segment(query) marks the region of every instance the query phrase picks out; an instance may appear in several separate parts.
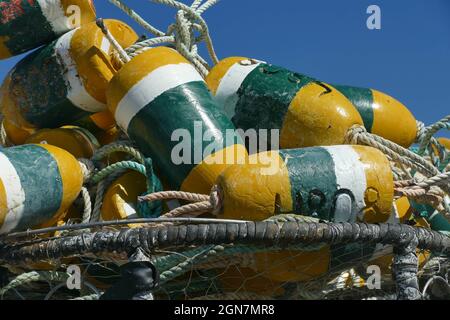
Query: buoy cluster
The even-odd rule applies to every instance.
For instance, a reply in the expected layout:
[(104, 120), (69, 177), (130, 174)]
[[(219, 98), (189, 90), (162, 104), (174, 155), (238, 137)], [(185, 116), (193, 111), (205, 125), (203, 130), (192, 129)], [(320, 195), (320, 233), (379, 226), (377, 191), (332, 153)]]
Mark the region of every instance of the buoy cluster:
[[(91, 194), (102, 188), (99, 220), (111, 220), (161, 216), (182, 204), (182, 200), (153, 206), (137, 199), (150, 191), (170, 190), (206, 194), (216, 190), (220, 204), (204, 215), (218, 219), (265, 220), (282, 213), (329, 222), (405, 223), (412, 220), (427, 227), (448, 230), (448, 222), (439, 215), (432, 215), (433, 221), (426, 221), (433, 211), (419, 204), (411, 204), (407, 198), (394, 199), (394, 178), (390, 161), (380, 150), (367, 146), (346, 144), (346, 133), (355, 125), (364, 126), (367, 131), (409, 148), (417, 137), (416, 119), (403, 104), (385, 93), (372, 89), (333, 84), (252, 58), (230, 57), (219, 61), (204, 78), (189, 60), (173, 48), (158, 46), (144, 50), (126, 63), (118, 63), (116, 50), (96, 22), (95, 9), (91, 0), (25, 0), (21, 1), (0, 1), (0, 55), (3, 59), (35, 49), (18, 62), (3, 81), (0, 102), (4, 135), (8, 145), (0, 149), (0, 235), (82, 221), (82, 210), (77, 202), (83, 186), (92, 187)], [(245, 269), (258, 289), (269, 279), (274, 282), (305, 281), (319, 277), (341, 261), (351, 246), (327, 246), (314, 251), (287, 250), (254, 253), (253, 265)], [(127, 48), (138, 41), (138, 34), (123, 21), (105, 19), (104, 25), (120, 46)], [(90, 178), (113, 164), (125, 168), (102, 186), (93, 184)], [(131, 146), (143, 156), (136, 164), (137, 170), (131, 170), (125, 146)], [(360, 245), (359, 251), (375, 258), (378, 246)], [(79, 25), (71, 25), (71, 5), (81, 10)], [(260, 143), (252, 150), (248, 137), (241, 134), (252, 129)], [(97, 154), (112, 144), (118, 146), (118, 152), (101, 157)], [(224, 286), (239, 286), (225, 280), (233, 275), (232, 269), (222, 272)], [(97, 169), (84, 165), (82, 159), (90, 159)], [(388, 270), (392, 255), (382, 261)], [(278, 148), (273, 148), (269, 141), (278, 139)], [(416, 211), (427, 212), (415, 221)], [(449, 142), (442, 140), (445, 147), (449, 148)]]

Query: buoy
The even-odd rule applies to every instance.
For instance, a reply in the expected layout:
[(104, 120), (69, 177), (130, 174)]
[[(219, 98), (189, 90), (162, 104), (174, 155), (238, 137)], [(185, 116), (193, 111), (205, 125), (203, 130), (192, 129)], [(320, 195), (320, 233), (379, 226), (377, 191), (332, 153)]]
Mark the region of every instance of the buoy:
[[(242, 57), (225, 58), (212, 68), (206, 79), (208, 86), (216, 98), (217, 103), (224, 108), (226, 114), (232, 120), (236, 127), (244, 130), (251, 129), (279, 129), (280, 138), (279, 142), (280, 148), (292, 148), (341, 144), (345, 142), (345, 135), (353, 125), (363, 125), (363, 121), (357, 110), (345, 96), (330, 85), (301, 74), (262, 62)], [(267, 139), (273, 139), (269, 133)]]
[(83, 128), (74, 126), (65, 126), (55, 129), (41, 129), (31, 136), (26, 141), (27, 144), (47, 144), (56, 146), (69, 152), (76, 158), (83, 158), (90, 159), (94, 153), (100, 146), (96, 138), (87, 130)]
[(83, 175), (77, 160), (69, 153), (57, 147), (43, 144), (39, 145), (25, 145), (0, 149), (0, 156), (0, 205), (0, 234), (26, 230), (47, 223), (52, 225), (59, 220), (79, 194), (83, 181)]
[(115, 120), (113, 116), (108, 110), (106, 110), (90, 115), (86, 116), (79, 120), (73, 123), (78, 126), (86, 129), (93, 134), (101, 145), (106, 145), (111, 143), (117, 140), (121, 133), (120, 129), (117, 126)]
[(20, 54), (33, 49), (50, 42), (68, 31), (95, 20), (96, 15), (94, 6), (92, 0), (4, 0), (0, 2), (0, 59), (3, 59)]
[(222, 218), (253, 220), (262, 220), (276, 214), (289, 213), (307, 215), (329, 221), (342, 222), (364, 221), (370, 223), (385, 222), (390, 215), (393, 198), (393, 178), (389, 162), (384, 154), (372, 147), (343, 145), (327, 147), (315, 147), (264, 152), (249, 156), (247, 165), (235, 165), (228, 168), (219, 176), (217, 183), (222, 201)]
[[(139, 204), (137, 200), (138, 196), (145, 194), (147, 189), (147, 182), (145, 176), (135, 171), (129, 171), (114, 181), (108, 188), (104, 196), (101, 210), (102, 220), (117, 220), (130, 219), (142, 217), (158, 217), (161, 213), (161, 207), (155, 207), (154, 210), (149, 209), (144, 212), (138, 206)], [(156, 192), (163, 190), (157, 177), (153, 175), (153, 184)], [(146, 205), (149, 203), (145, 203), (142, 205)]]
[(437, 141), (445, 147), (450, 153), (450, 140), (449, 138), (441, 137), (436, 139), (438, 140)]
[[(368, 132), (372, 133), (392, 141), (406, 148), (410, 147), (415, 141), (417, 133), (417, 126), (415, 117), (412, 114), (403, 104), (394, 98), (382, 92), (373, 89), (353, 87), (351, 86), (335, 85), (333, 86), (348, 98), (358, 110), (364, 122), (364, 125)], [(399, 119), (401, 119), (401, 125), (399, 125)]]
[[(216, 97), (218, 103), (224, 107), (228, 115), (236, 126), (243, 129), (280, 129), (280, 148), (289, 148), (320, 145), (342, 144), (346, 130), (354, 124), (364, 125), (368, 131), (393, 141), (407, 148), (415, 141), (417, 131), (416, 120), (409, 110), (397, 100), (377, 90), (345, 86), (330, 85), (307, 76), (252, 59), (241, 57), (231, 57), (223, 60), (213, 67), (206, 80), (209, 87)], [(402, 119), (402, 126), (399, 128), (397, 119)], [(359, 113), (359, 117), (354, 113)]]
[[(231, 122), (217, 105), (212, 97), (201, 76), (187, 60), (174, 50), (166, 47), (158, 47), (143, 52), (124, 65), (112, 79), (107, 90), (108, 107), (119, 125), (137, 145), (143, 154), (152, 158), (162, 177), (171, 189), (203, 193), (209, 192), (217, 177), (229, 164), (240, 160), (244, 161), (247, 154), (245, 147)], [(227, 128), (231, 134), (227, 136)]]
[[(105, 88), (116, 71), (113, 64), (111, 55), (112, 49), (109, 42), (94, 21), (65, 34), (52, 43), (33, 52), (20, 61), (7, 76), (3, 84), (3, 94), (0, 101), (5, 119), (22, 129), (31, 132), (40, 128), (54, 128), (68, 124), (87, 115), (105, 110), (106, 106)], [(105, 20), (105, 24), (121, 45), (127, 47), (136, 41), (137, 35), (129, 26), (122, 22), (115, 20)]]
[(24, 144), (26, 140), (32, 133), (33, 132), (28, 131), (17, 126), (12, 122), (7, 119), (3, 119), (2, 124), (6, 134), (8, 141), (14, 145), (19, 145)]

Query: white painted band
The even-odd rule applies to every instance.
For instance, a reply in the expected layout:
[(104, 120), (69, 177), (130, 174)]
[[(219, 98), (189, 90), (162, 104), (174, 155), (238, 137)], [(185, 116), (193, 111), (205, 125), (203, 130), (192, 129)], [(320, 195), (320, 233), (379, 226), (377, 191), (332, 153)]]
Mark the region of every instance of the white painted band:
[(78, 29), (75, 29), (65, 34), (58, 39), (55, 45), (55, 51), (57, 55), (59, 63), (63, 64), (62, 68), (66, 71), (63, 77), (69, 85), (67, 97), (74, 105), (83, 110), (90, 112), (99, 112), (106, 109), (106, 105), (93, 97), (89, 94), (83, 84), (82, 79), (78, 73), (77, 66), (70, 53), (70, 47), (73, 36)]
[(0, 234), (5, 234), (12, 231), (16, 228), (23, 216), (24, 212), (25, 194), (21, 184), (20, 179), (14, 167), (8, 158), (4, 154), (0, 152), (0, 178), (5, 189), (7, 211), (5, 219), (3, 224), (0, 228)]
[(172, 64), (161, 66), (150, 73), (133, 86), (125, 95), (119, 103), (115, 113), (115, 118), (119, 126), (126, 132), (131, 121), (138, 112), (150, 103), (156, 98), (165, 92), (180, 85), (191, 82), (198, 81), (204, 81), (200, 75), (192, 65), (187, 63), (181, 63), (179, 64)]
[(65, 15), (63, 7), (60, 0), (37, 0), (43, 14), (46, 19), (50, 24), (55, 34), (59, 35), (64, 33), (72, 29), (69, 22), (68, 17)]
[(259, 62), (255, 64), (243, 65), (239, 63), (236, 63), (230, 67), (221, 80), (216, 91), (215, 98), (219, 105), (224, 109), (226, 115), (230, 120), (235, 115), (235, 111), (236, 105), (238, 101), (238, 97), (237, 92), (240, 87), (242, 83), (249, 74), (263, 62)]
[(350, 146), (332, 146), (330, 147), (324, 147), (330, 154), (333, 160), (335, 168), (336, 182), (339, 189), (346, 189), (350, 190), (355, 198), (356, 208), (358, 213), (361, 213), (365, 206), (364, 196), (367, 186), (366, 176), (363, 163), (360, 160), (358, 153)]

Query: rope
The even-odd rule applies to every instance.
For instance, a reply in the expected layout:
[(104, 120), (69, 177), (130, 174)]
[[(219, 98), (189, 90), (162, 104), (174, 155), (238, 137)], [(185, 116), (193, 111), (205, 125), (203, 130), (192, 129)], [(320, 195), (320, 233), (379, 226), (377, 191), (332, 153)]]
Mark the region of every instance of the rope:
[(58, 272), (54, 271), (34, 271), (30, 272), (21, 274), (16, 277), (4, 287), (0, 289), (0, 297), (3, 297), (6, 292), (10, 290), (27, 284), (33, 282), (44, 281), (57, 282), (61, 282), (66, 281), (68, 277), (67, 273)]
[(161, 31), (156, 28), (147, 22), (138, 14), (133, 10), (124, 4), (122, 0), (108, 0), (111, 4), (115, 5), (142, 27), (149, 32), (159, 37), (160, 37), (164, 36), (164, 32)]
[(418, 154), (423, 154), (429, 143), (432, 138), (432, 136), (440, 130), (442, 129), (446, 129), (450, 130), (450, 115), (448, 115), (435, 123), (425, 128), (421, 134), (420, 139), (420, 144), (418, 152)]
[(130, 169), (138, 172), (144, 175), (146, 175), (146, 169), (144, 165), (133, 161), (121, 161), (119, 162), (118, 162), (108, 166), (97, 173), (89, 180), (92, 183), (97, 183), (103, 180), (111, 175), (116, 172), (124, 170), (128, 170)]
[(118, 53), (123, 61), (126, 63), (130, 61), (131, 59), (127, 54), (120, 44), (117, 41), (109, 31), (104, 22), (102, 18), (98, 18), (96, 21), (97, 26), (101, 29), (103, 33), (110, 43)]
[(94, 206), (92, 213), (92, 215), (90, 221), (93, 222), (100, 221), (101, 213), (101, 208), (102, 206), (104, 193), (105, 193), (108, 186), (116, 179), (122, 175), (125, 171), (125, 169), (118, 169), (117, 171), (110, 174), (107, 178), (100, 181), (97, 185)]
[(133, 157), (138, 163), (144, 164), (144, 157), (142, 153), (138, 149), (134, 148), (130, 142), (126, 141), (117, 141), (102, 147), (95, 152), (92, 158), (93, 161), (100, 161), (108, 156), (113, 153), (120, 152), (126, 153)]
[(219, 190), (216, 185), (214, 186), (209, 196), (201, 194), (191, 193), (179, 191), (166, 191), (158, 192), (139, 197), (137, 201), (150, 201), (174, 199), (178, 199), (191, 202), (191, 203), (174, 209), (161, 216), (165, 218), (170, 218), (185, 215), (198, 215), (206, 212), (210, 212), (216, 215), (218, 214), (222, 207), (222, 201)]
[(359, 125), (355, 125), (347, 131), (346, 141), (352, 144), (361, 144), (375, 147), (384, 153), (393, 161), (397, 161), (425, 175), (425, 176), (436, 175), (440, 173), (437, 169), (420, 156), (407, 149), (404, 148), (388, 140), (373, 134), (368, 133), (365, 128)]
[[(216, 54), (214, 48), (207, 24), (201, 16), (204, 12), (218, 2), (218, 0), (208, 0), (202, 4), (203, 0), (195, 0), (190, 7), (178, 1), (170, 0), (152, 0), (153, 2), (170, 6), (174, 8), (178, 9), (175, 19), (175, 23), (169, 25), (165, 33), (161, 31), (147, 22), (133, 10), (124, 4), (122, 0), (108, 0), (119, 8), (126, 14), (140, 25), (146, 30), (156, 36), (156, 38), (148, 39), (136, 43), (123, 51), (118, 57), (125, 63), (129, 61), (128, 59), (132, 58), (154, 46), (167, 43), (173, 44), (176, 50), (188, 60), (190, 61), (203, 77), (207, 76), (209, 67), (207, 62), (198, 54), (198, 49), (197, 44), (203, 41), (205, 42), (210, 57), (214, 64), (218, 63), (218, 59)], [(117, 51), (120, 53), (122, 48), (115, 46)], [(194, 32), (198, 32), (200, 36), (196, 37)], [(124, 52), (126, 56), (124, 59)]]
[(447, 190), (450, 179), (450, 172), (445, 173), (441, 173), (423, 181), (418, 182), (413, 179), (408, 180), (396, 181), (394, 183), (394, 187), (395, 193), (399, 196), (406, 196), (415, 200), (420, 203), (431, 204), (436, 210), (448, 216), (450, 212), (446, 212), (446, 207), (444, 203), (445, 193), (442, 189)]
[(90, 180), (92, 176), (95, 171), (95, 166), (91, 160), (83, 158), (79, 158), (77, 159), (83, 176), (83, 180), (85, 183)]
[(92, 207), (91, 198), (88, 190), (84, 187), (82, 187), (81, 192), (82, 200), (83, 198), (84, 207), (81, 224), (82, 223), (87, 223), (90, 221), (92, 212)]

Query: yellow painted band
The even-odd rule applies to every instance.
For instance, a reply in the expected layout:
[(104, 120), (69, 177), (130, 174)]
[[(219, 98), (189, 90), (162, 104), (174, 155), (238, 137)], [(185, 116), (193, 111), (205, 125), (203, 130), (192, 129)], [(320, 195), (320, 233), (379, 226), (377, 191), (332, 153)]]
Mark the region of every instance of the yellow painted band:
[(212, 68), (206, 78), (206, 83), (208, 87), (211, 91), (214, 96), (221, 81), (230, 68), (236, 63), (243, 60), (248, 60), (248, 58), (242, 57), (229, 57), (222, 60)]
[(60, 207), (51, 220), (40, 226), (41, 227), (52, 226), (62, 219), (73, 202), (77, 197), (80, 192), (83, 182), (83, 175), (78, 162), (70, 153), (60, 148), (46, 144), (39, 144), (39, 146), (47, 150), (53, 157), (57, 163), (62, 181), (63, 190), (62, 194), (63, 194)]
[[(97, 100), (106, 104), (106, 89), (111, 79), (117, 71), (112, 61), (112, 56), (110, 55), (111, 49), (107, 52), (102, 51), (102, 45), (103, 41), (107, 41), (101, 30), (94, 21), (83, 26), (76, 31), (71, 40), (70, 53), (77, 66), (77, 71), (83, 82), (84, 87), (89, 94)], [(104, 23), (114, 37), (122, 47), (128, 47), (137, 41), (138, 36), (131, 27), (121, 21), (109, 19), (105, 19)]]
[(215, 184), (218, 177), (225, 169), (236, 163), (246, 163), (248, 156), (245, 146), (240, 144), (229, 146), (208, 156), (201, 162), (193, 168), (187, 177), (186, 177), (181, 186), (181, 190), (191, 192), (198, 193), (209, 194), (213, 185)]
[(332, 90), (326, 94), (326, 89), (317, 83), (313, 82), (301, 88), (291, 102), (284, 119), (280, 134), (280, 148), (284, 149), (324, 145), (332, 145), (343, 144), (345, 141), (345, 136), (349, 128), (356, 124), (363, 125), (363, 121), (359, 113), (349, 100), (345, 96), (328, 84), (323, 84)]
[(392, 97), (376, 90), (372, 90), (373, 96), (373, 124), (371, 130), (372, 133), (382, 136), (387, 139), (391, 140), (404, 147), (410, 147), (415, 141), (417, 133), (417, 127), (416, 120), (410, 111), (401, 103)]
[(391, 214), (394, 192), (393, 177), (389, 162), (385, 155), (380, 151), (374, 148), (355, 145), (351, 147), (358, 153), (360, 160), (364, 165), (366, 180), (365, 202), (366, 206), (364, 214), (364, 221), (370, 223), (386, 222)]
[(189, 63), (187, 60), (176, 51), (170, 48), (164, 47), (158, 47), (146, 51), (133, 58), (130, 62), (126, 63), (115, 75), (112, 79), (107, 89), (107, 100), (108, 108), (114, 116), (119, 103), (127, 93), (135, 85), (146, 76), (161, 66), (172, 64)]
[(291, 196), (291, 188), (289, 176), (287, 168), (282, 158), (277, 151), (269, 151), (248, 156), (248, 164), (242, 165), (237, 164), (229, 167), (218, 177), (217, 182), (223, 198), (223, 209), (222, 214), (223, 218), (250, 220), (256, 221), (265, 219), (273, 215), (279, 209), (285, 212), (291, 212), (293, 209), (293, 204)]

